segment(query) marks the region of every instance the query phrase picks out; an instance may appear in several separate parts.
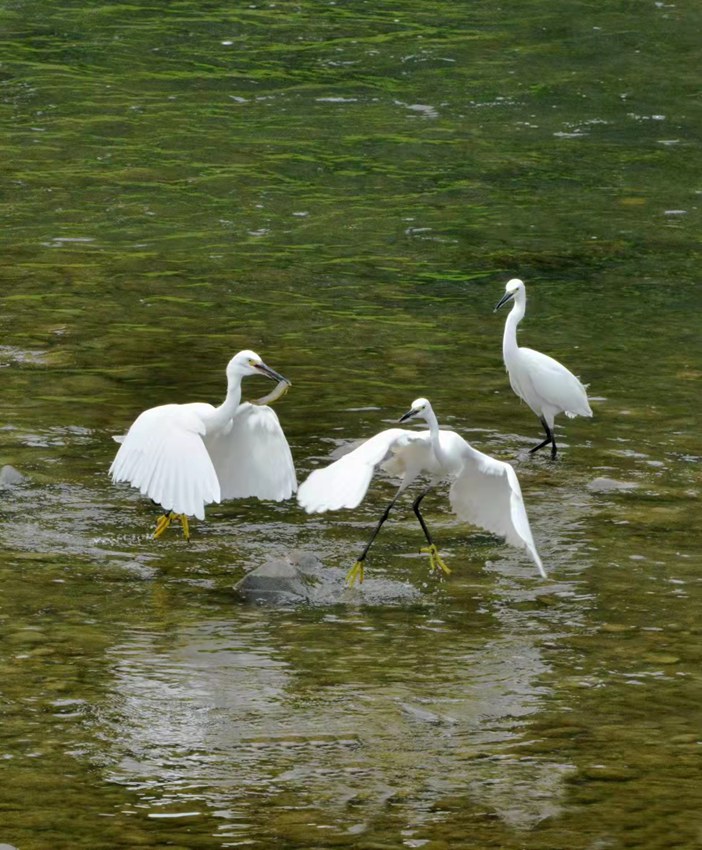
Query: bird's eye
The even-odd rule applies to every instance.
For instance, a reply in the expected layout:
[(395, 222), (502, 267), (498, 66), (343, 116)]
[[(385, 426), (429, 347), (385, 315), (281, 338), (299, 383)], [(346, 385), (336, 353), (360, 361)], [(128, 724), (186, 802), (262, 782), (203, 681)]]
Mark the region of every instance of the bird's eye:
[(254, 359), (250, 358), (249, 357), (249, 361), (248, 361), (250, 366), (254, 367), (258, 365), (256, 361)]

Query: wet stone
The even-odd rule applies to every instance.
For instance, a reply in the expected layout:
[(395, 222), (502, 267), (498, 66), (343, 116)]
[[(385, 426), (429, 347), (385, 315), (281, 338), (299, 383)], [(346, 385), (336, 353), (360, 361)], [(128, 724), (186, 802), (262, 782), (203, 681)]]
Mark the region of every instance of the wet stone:
[(317, 584), (321, 581), (321, 577), (315, 574), (315, 565), (306, 560), (301, 561), (292, 555), (285, 558), (272, 559), (250, 572), (235, 586), (235, 590), (249, 602), (273, 604), (286, 604), (312, 601)]
[(130, 577), (138, 580), (149, 581), (158, 577), (158, 569), (147, 565), (136, 560), (129, 561), (120, 563), (118, 566), (127, 573)]
[(420, 721), (434, 725), (454, 725), (457, 721), (453, 718), (446, 715), (437, 714), (433, 712), (405, 702), (400, 702), (400, 707), (405, 714), (411, 718)]
[(579, 775), (585, 779), (608, 782), (626, 782), (630, 781), (638, 776), (637, 772), (625, 766), (616, 766), (594, 765), (582, 770)]
[(647, 662), (652, 664), (671, 665), (676, 664), (680, 662), (680, 657), (669, 653), (647, 653), (643, 655), (643, 659)]
[(397, 845), (384, 842), (380, 841), (367, 841), (359, 844), (359, 850), (397, 850)]
[(600, 628), (602, 632), (613, 633), (615, 634), (636, 631), (637, 627), (622, 623), (615, 623), (603, 623)]
[(588, 730), (584, 727), (579, 725), (560, 725), (558, 726), (540, 728), (540, 734), (546, 737), (552, 737), (557, 738), (566, 737), (564, 738), (575, 737), (587, 733)]
[(362, 585), (350, 589), (346, 583), (346, 570), (327, 567), (312, 553), (296, 550), (283, 557), (271, 559), (248, 573), (233, 588), (245, 601), (259, 604), (280, 605), (301, 604), (324, 605), (344, 603), (374, 605), (416, 603), (421, 597), (420, 592), (409, 583), (383, 579), (366, 579)]
[[(6, 464), (0, 468), (0, 488), (4, 488), (16, 486), (27, 481), (26, 477), (14, 467)], [(0, 850), (3, 847), (0, 844)]]
[(598, 477), (587, 484), (587, 489), (593, 492), (600, 493), (624, 492), (633, 490), (638, 488), (638, 484), (634, 482), (621, 481), (606, 477)]

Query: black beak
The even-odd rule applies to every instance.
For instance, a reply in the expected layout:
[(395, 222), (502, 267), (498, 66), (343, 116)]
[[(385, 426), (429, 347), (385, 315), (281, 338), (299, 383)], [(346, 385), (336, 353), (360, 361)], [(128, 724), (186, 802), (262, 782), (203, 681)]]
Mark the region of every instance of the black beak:
[(513, 293), (506, 292), (500, 300), (496, 305), (494, 309), (494, 313), (498, 310), (506, 303), (513, 298)]
[(290, 385), (292, 384), (285, 378), (280, 374), (269, 367), (264, 363), (260, 363), (262, 364), (257, 364), (254, 368), (261, 374), (269, 378), (278, 382), (284, 381)]
[(416, 410), (415, 409), (411, 409), (405, 413), (397, 422), (401, 423), (405, 422), (410, 419), (416, 414)]

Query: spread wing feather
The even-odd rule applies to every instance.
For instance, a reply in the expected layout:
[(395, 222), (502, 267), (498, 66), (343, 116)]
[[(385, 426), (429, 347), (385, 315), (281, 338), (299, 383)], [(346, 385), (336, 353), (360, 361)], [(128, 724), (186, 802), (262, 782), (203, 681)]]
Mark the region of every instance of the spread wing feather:
[[(404, 429), (394, 428), (380, 432), (325, 468), (314, 470), (300, 487), (298, 494), (298, 503), (309, 513), (357, 507), (364, 497), (377, 466), (395, 451), (412, 441), (413, 435)], [(399, 469), (390, 471), (399, 473)]]
[(277, 416), (271, 407), (263, 405), (254, 405), (246, 402), (241, 404), (228, 427), (212, 435), (204, 436), (204, 442), (219, 480), (223, 499), (255, 497), (260, 499), (278, 501), (289, 498), (297, 489), (296, 475), (290, 448)]
[(467, 445), (464, 453), (465, 461), (461, 471), (451, 486), (449, 495), (452, 508), (460, 518), (502, 537), (513, 546), (527, 550), (543, 578), (547, 577), (535, 546), (516, 473), (510, 465), (482, 453)]
[(203, 519), (205, 504), (220, 501), (220, 485), (212, 462), (203, 442), (204, 425), (197, 413), (186, 405), (169, 404), (149, 409), (139, 415), (124, 438), (110, 468), (110, 473), (114, 482), (126, 481), (166, 509)]

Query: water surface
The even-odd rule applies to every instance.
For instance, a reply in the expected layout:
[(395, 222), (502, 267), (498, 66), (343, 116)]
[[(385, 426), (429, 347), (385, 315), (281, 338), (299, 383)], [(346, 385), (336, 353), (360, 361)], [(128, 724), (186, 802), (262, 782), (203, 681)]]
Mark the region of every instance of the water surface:
[[(10, 3), (0, 14), (0, 110), (4, 176), (0, 210), (2, 462), (17, 466), (28, 482), (2, 493), (0, 710), (4, 780), (0, 797), (0, 840), (23, 850), (125, 848), (555, 848), (698, 848), (702, 835), (700, 767), (699, 388), (702, 354), (699, 331), (700, 11), (694, 4), (395, 3), (184, 3)], [(426, 517), (453, 572), (443, 584), (430, 577), (408, 499), (384, 529), (367, 564), (369, 578), (409, 583), (422, 592), (418, 602), (376, 606), (369, 590), (348, 591), (335, 607), (273, 609), (243, 606), (231, 589), (247, 569), (297, 548), (316, 553), (330, 567), (349, 567), (394, 489), (380, 479), (356, 511), (308, 518), (292, 503), (235, 502), (211, 507), (188, 546), (174, 533), (152, 542), (154, 506), (106, 477), (118, 435), (143, 408), (168, 401), (220, 399), (228, 357), (247, 346), (294, 382), (278, 409), (302, 477), (339, 447), (390, 425), (417, 395), (429, 395), (441, 421), (518, 470), (536, 541), (551, 578), (544, 584), (524, 556), (454, 519), (442, 493), (425, 499)], [(595, 418), (563, 421), (558, 463), (526, 452), (540, 437), (537, 419), (512, 395), (501, 361), (502, 315), (491, 311), (512, 275), (526, 279), (530, 301), (520, 340), (560, 358), (589, 384)], [(252, 379), (250, 397), (269, 389)]]

